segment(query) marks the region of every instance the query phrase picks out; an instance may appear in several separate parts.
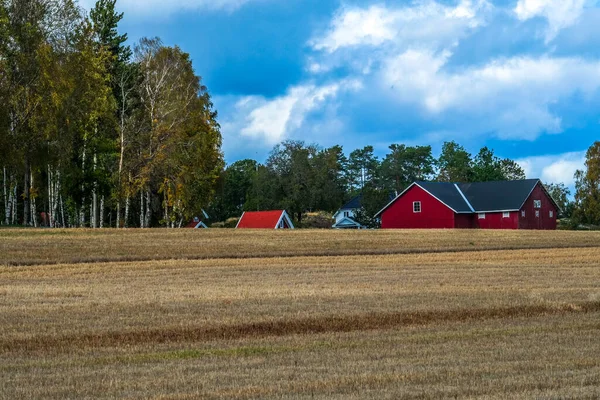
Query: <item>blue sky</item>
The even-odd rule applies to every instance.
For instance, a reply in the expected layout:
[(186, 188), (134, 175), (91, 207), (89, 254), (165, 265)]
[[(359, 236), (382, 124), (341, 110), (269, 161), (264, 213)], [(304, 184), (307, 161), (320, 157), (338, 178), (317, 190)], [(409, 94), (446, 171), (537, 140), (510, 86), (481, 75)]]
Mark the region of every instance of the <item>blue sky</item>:
[[(160, 36), (167, 45), (177, 45), (191, 54), (195, 69), (209, 89), (219, 114), (225, 157), (229, 163), (246, 157), (263, 161), (274, 144), (286, 139), (299, 139), (327, 146), (342, 144), (346, 152), (372, 144), (381, 157), (392, 143), (432, 145), (436, 156), (445, 140), (456, 140), (473, 153), (486, 144), (500, 156), (518, 160), (529, 176), (572, 185), (574, 170), (583, 166), (585, 150), (599, 137), (600, 111), (600, 8), (595, 0), (493, 0), (351, 1), (329, 0), (119, 0), (116, 5), (126, 14), (120, 29), (128, 33), (132, 42), (144, 36)], [(81, 1), (82, 6), (89, 6), (94, 0)]]

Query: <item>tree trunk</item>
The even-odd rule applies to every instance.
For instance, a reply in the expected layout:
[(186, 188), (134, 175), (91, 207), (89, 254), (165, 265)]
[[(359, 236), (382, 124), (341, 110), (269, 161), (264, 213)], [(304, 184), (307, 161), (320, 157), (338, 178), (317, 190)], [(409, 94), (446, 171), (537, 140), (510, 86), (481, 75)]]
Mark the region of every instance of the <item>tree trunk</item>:
[(49, 227), (53, 229), (53, 199), (53, 180), (52, 171), (50, 166), (48, 163), (47, 168), (47, 180), (48, 198), (47, 221)]
[[(92, 191), (91, 220), (91, 228), (98, 228), (98, 209), (97, 188), (98, 184), (96, 178), (94, 177), (93, 187)], [(98, 154), (94, 153), (93, 160), (93, 171), (95, 175), (97, 164), (97, 155)]]
[[(36, 197), (32, 197), (34, 198), (31, 198), (31, 207), (30, 205), (31, 213), (31, 222), (36, 229), (38, 226), (37, 216), (36, 201)], [(34, 178), (30, 168), (30, 183), (31, 187), (29, 188), (34, 188)]]
[(121, 200), (123, 192), (122, 178), (122, 174), (124, 161), (125, 143), (124, 136), (124, 125), (123, 116), (122, 114), (121, 121), (120, 149), (120, 155), (118, 171), (117, 194), (117, 202), (116, 227), (120, 229), (120, 222)]
[(62, 197), (62, 195), (59, 195), (60, 206), (61, 208), (62, 223), (62, 227), (64, 228), (66, 227), (65, 220), (64, 203)]
[(129, 194), (127, 194), (125, 202), (125, 210), (124, 214), (123, 227), (126, 228), (128, 227), (129, 210), (130, 206), (130, 199)]
[(144, 191), (142, 190), (140, 190), (140, 228), (144, 228), (145, 227), (144, 224), (145, 220), (144, 216)]
[[(79, 224), (81, 228), (85, 227), (85, 210), (86, 206), (85, 187), (83, 183), (82, 182), (81, 189), (84, 194), (82, 200), (81, 209), (80, 207)], [(86, 152), (86, 148), (85, 137), (84, 139), (84, 143), (82, 151), (82, 171), (85, 177), (85, 170)]]
[(146, 192), (146, 204), (145, 223), (145, 227), (149, 227), (150, 226), (151, 218), (151, 193), (149, 189), (147, 189)]
[(168, 203), (167, 196), (167, 192), (166, 188), (163, 192), (164, 210), (164, 218), (166, 227), (169, 228), (170, 224), (169, 223), (169, 218)]
[(99, 228), (102, 229), (104, 225), (104, 195), (101, 196), (99, 211)]
[(30, 160), (26, 159), (25, 164), (24, 182), (23, 201), (23, 225), (27, 226), (30, 225), (30, 215), (31, 211), (30, 206), (30, 181), (29, 183), (30, 175), (30, 166), (29, 161)]
[(15, 182), (11, 196), (12, 200), (12, 208), (11, 206), (12, 219), (11, 224), (14, 225), (17, 223), (17, 192), (18, 182)]
[(4, 204), (5, 224), (9, 226), (10, 218), (10, 206), (8, 193), (7, 188), (7, 171), (5, 165), (3, 168), (3, 194)]

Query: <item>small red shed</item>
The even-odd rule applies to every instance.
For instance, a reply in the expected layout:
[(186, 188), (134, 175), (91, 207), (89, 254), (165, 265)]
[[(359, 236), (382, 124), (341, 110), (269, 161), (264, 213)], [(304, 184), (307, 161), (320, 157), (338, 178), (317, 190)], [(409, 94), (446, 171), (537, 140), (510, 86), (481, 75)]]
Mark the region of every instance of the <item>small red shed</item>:
[(382, 229), (438, 228), (445, 229), (458, 228), (467, 229), (471, 228), (492, 229), (556, 229), (559, 208), (539, 179), (530, 179), (526, 180), (466, 183), (414, 182), (375, 216), (380, 217)]
[(236, 229), (294, 229), (293, 223), (285, 210), (275, 210), (271, 211), (244, 212), (237, 225), (236, 224)]

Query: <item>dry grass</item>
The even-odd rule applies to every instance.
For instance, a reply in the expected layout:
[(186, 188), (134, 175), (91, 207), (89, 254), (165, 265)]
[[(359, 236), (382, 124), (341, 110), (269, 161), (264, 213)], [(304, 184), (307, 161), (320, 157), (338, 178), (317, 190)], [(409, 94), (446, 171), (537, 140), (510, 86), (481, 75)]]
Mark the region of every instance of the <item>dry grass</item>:
[[(256, 232), (229, 237), (216, 233), (169, 233), (160, 241), (158, 231), (132, 232), (131, 252), (142, 258), (152, 258), (152, 242), (179, 247), (187, 236), (198, 246), (202, 237), (218, 252), (217, 259), (53, 264), (75, 256), (69, 248), (52, 256), (52, 265), (0, 266), (0, 398), (158, 398), (162, 399), (223, 398), (422, 398), (600, 398), (600, 248), (592, 236), (560, 232), (474, 232), (476, 248), (526, 248), (513, 250), (476, 250), (465, 244), (467, 232), (405, 232), (364, 232), (367, 238), (399, 243), (395, 250), (409, 250), (415, 254), (359, 254), (386, 249), (379, 244), (358, 242), (359, 233), (333, 232)], [(44, 236), (46, 231), (9, 231), (9, 256), (3, 255), (6, 264), (17, 263), (18, 243), (26, 245), (42, 237), (56, 245), (67, 242), (67, 233)], [(276, 242), (287, 257), (258, 258), (268, 247), (258, 239)], [(255, 259), (224, 258), (232, 243), (251, 252)], [(100, 247), (115, 246), (127, 237), (123, 234), (100, 233)], [(84, 238), (94, 232), (73, 232), (74, 242), (86, 247)], [(355, 255), (323, 256), (326, 252), (355, 251)], [(527, 249), (536, 245), (550, 244), (564, 248)], [(317, 256), (291, 256), (309, 253)]]
[(141, 261), (179, 259), (244, 258), (308, 256), (408, 254), (426, 252), (464, 251), (541, 248), (591, 247), (600, 246), (600, 232), (543, 231), (426, 230), (399, 231), (395, 230), (357, 231), (303, 230), (290, 231), (238, 230), (213, 229), (209, 230), (169, 230), (163, 229), (145, 230), (40, 230), (0, 229), (0, 265), (27, 265), (123, 261)]

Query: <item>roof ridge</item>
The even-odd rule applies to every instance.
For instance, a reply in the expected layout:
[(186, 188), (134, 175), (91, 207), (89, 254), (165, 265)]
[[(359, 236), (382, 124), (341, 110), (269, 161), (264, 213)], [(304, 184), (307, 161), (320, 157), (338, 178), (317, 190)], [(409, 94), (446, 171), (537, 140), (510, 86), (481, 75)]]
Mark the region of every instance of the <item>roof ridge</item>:
[(464, 193), (460, 189), (457, 183), (454, 183), (454, 186), (473, 213), (475, 213), (475, 209), (474, 208), (468, 200)]

